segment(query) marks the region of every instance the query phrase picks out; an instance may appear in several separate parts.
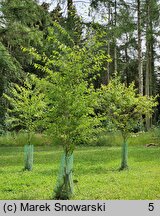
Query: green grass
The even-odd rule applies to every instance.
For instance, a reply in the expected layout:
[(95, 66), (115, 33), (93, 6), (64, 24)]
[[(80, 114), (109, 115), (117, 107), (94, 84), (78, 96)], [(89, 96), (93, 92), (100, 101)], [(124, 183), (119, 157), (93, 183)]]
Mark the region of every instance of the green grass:
[[(75, 192), (73, 199), (78, 200), (109, 200), (120, 199), (124, 200), (143, 199), (155, 200), (160, 199), (160, 148), (130, 147), (129, 148), (129, 165), (130, 169), (127, 171), (118, 171), (120, 164), (121, 151), (120, 147), (101, 147), (77, 148), (74, 154), (74, 179), (77, 179), (78, 181), (74, 188)], [(53, 190), (56, 183), (60, 160), (62, 152), (60, 148), (48, 147), (35, 147), (34, 168), (32, 172), (22, 171), (23, 167), (23, 147), (0, 147), (0, 158), (1, 162), (0, 171), (0, 200), (9, 200), (16, 199), (20, 200), (39, 199), (51, 199), (53, 194)]]

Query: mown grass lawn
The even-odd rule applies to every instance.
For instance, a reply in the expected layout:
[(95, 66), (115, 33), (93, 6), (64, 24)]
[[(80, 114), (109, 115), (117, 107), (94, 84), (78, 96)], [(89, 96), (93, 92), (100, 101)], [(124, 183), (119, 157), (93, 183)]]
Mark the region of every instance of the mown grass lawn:
[[(78, 183), (74, 186), (75, 194), (72, 199), (79, 200), (110, 200), (119, 199), (123, 200), (142, 199), (156, 200), (160, 198), (160, 148), (133, 147), (129, 147), (129, 164), (130, 170), (119, 172), (118, 169), (120, 165), (121, 157), (121, 147), (93, 147), (83, 148), (77, 148), (74, 154), (74, 179), (78, 180)], [(16, 199), (21, 200), (40, 199), (52, 199), (53, 191), (55, 185), (59, 168), (60, 158), (62, 153), (61, 149), (50, 147), (36, 147), (35, 149), (34, 168), (32, 172), (22, 171), (23, 167), (23, 148), (19, 147), (0, 147), (0, 200), (9, 200)]]

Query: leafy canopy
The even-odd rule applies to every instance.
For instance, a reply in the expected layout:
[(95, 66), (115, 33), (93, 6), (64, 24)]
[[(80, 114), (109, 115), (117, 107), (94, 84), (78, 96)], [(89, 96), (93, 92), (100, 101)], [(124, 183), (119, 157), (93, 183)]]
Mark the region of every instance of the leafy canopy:
[(124, 139), (127, 139), (130, 132), (137, 126), (143, 122), (142, 115), (144, 115), (151, 116), (153, 112), (153, 108), (158, 104), (155, 102), (155, 98), (152, 97), (142, 96), (136, 93), (137, 91), (134, 87), (134, 83), (130, 84), (129, 88), (120, 82), (120, 78), (116, 78), (111, 80), (109, 84), (106, 86), (102, 86), (101, 91), (101, 107), (105, 116), (105, 120), (106, 118), (109, 124), (110, 123), (109, 125), (116, 129), (121, 131)]
[(41, 59), (44, 65), (35, 64), (35, 67), (44, 71), (47, 75), (44, 82), (46, 93), (46, 102), (48, 105), (48, 109), (45, 115), (45, 124), (49, 134), (53, 134), (53, 137), (59, 139), (61, 143), (62, 143), (67, 154), (73, 152), (75, 145), (82, 140), (86, 142), (98, 129), (100, 122), (99, 118), (95, 113), (94, 108), (97, 104), (97, 94), (91, 82), (88, 82), (93, 74), (98, 74), (104, 61), (109, 61), (109, 57), (105, 55), (103, 50), (100, 49), (101, 43), (96, 40), (96, 35), (80, 47), (80, 46), (73, 44), (70, 46), (59, 40), (58, 34), (68, 35), (67, 34), (64, 29), (56, 23), (57, 30), (55, 33), (53, 28), (47, 39), (52, 42), (54, 48), (50, 55), (43, 53), (43, 56), (39, 55), (34, 49), (30, 50), (30, 53), (37, 59)]
[(8, 110), (6, 118), (6, 124), (7, 124), (9, 128), (14, 128), (18, 126), (23, 129), (24, 129), (29, 133), (31, 133), (35, 131), (40, 124), (40, 120), (41, 121), (43, 117), (43, 113), (46, 106), (44, 99), (45, 95), (40, 87), (40, 82), (38, 78), (34, 75), (28, 75), (25, 80), (23, 84), (24, 85), (20, 85), (13, 83), (9, 90), (9, 94), (4, 94), (4, 96), (10, 104), (10, 108), (8, 108)]

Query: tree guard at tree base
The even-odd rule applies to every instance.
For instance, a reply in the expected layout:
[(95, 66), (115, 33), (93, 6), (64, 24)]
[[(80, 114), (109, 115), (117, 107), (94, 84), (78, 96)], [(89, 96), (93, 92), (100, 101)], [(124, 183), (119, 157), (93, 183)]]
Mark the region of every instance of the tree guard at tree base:
[(73, 194), (73, 180), (72, 176), (73, 168), (73, 154), (67, 155), (64, 153), (62, 157), (60, 166), (59, 173), (56, 186), (54, 190), (55, 196), (54, 194), (54, 199), (61, 200), (66, 200), (70, 199)]
[(24, 170), (26, 170), (31, 171), (33, 167), (33, 152), (34, 146), (32, 145), (25, 145), (24, 148), (24, 164), (25, 162), (24, 166)]
[(122, 159), (121, 166), (119, 170), (129, 169), (128, 168), (128, 144), (126, 141), (123, 143), (122, 150)]

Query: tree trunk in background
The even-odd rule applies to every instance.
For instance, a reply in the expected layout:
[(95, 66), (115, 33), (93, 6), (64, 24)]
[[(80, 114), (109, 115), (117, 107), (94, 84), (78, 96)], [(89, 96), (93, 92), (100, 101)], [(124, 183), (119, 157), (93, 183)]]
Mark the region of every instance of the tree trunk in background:
[[(102, 79), (102, 83), (105, 85), (107, 85), (109, 83), (110, 77), (110, 62), (106, 62), (105, 68), (106, 66), (106, 68), (103, 73)], [(110, 2), (108, 4), (108, 9), (107, 7), (108, 11), (108, 25), (107, 23), (108, 27), (108, 32), (110, 32), (111, 28), (112, 25), (114, 25), (110, 22), (112, 22), (112, 16), (111, 18), (112, 12), (112, 10)], [(110, 55), (111, 53), (111, 48), (110, 35), (108, 35), (108, 37), (106, 39), (108, 44), (107, 45), (107, 54)]]
[[(153, 30), (152, 17), (152, 13), (155, 13), (151, 10), (153, 10), (152, 5), (152, 0), (146, 0), (147, 13), (146, 24), (146, 74), (145, 79), (146, 77), (145, 88), (145, 95), (149, 96), (153, 95), (154, 89), (154, 83), (153, 79), (154, 75), (154, 41)], [(152, 122), (152, 119), (147, 117), (146, 118), (146, 127), (147, 131), (151, 126)]]
[(142, 55), (142, 46), (141, 31), (141, 7), (140, 0), (137, 0), (137, 4), (138, 18), (138, 65), (139, 81), (139, 94), (143, 95), (143, 70)]
[[(110, 3), (108, 3), (108, 11), (109, 9), (108, 13), (109, 11), (108, 17), (109, 29), (110, 31), (111, 19), (111, 10)], [(109, 83), (110, 77), (110, 64), (111, 63), (107, 62), (107, 85)], [(110, 55), (110, 40), (108, 40), (108, 55)]]
[[(106, 79), (107, 83), (108, 84), (110, 80), (110, 64), (111, 63), (107, 62), (107, 81)], [(110, 42), (108, 40), (108, 55), (110, 55)]]
[[(151, 76), (151, 55), (150, 38), (150, 24), (149, 26), (150, 22), (150, 0), (146, 0), (147, 11), (146, 24), (146, 65), (145, 82), (145, 95), (148, 96), (150, 95)], [(146, 116), (146, 120), (145, 118), (146, 124), (146, 130), (149, 130), (150, 126), (151, 126), (150, 122), (150, 118)]]
[[(116, 40), (117, 42), (116, 38), (116, 34), (114, 37), (114, 74), (118, 73), (117, 72), (117, 46), (116, 48), (117, 43)], [(116, 29), (117, 21), (117, 1), (115, 0), (115, 12), (114, 23)]]
[(127, 45), (125, 48), (125, 59), (126, 65), (124, 77), (124, 81), (126, 86), (129, 86), (128, 75), (128, 65), (129, 59)]

